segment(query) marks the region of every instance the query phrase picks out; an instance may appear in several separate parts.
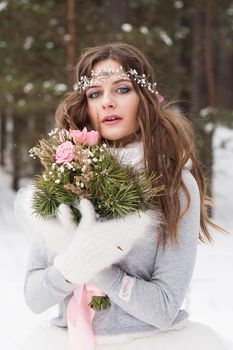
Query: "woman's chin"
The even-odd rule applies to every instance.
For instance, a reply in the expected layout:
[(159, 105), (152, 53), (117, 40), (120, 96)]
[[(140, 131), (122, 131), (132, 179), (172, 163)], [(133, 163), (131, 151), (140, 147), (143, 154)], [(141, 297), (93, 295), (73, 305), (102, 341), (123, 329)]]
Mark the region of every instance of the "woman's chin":
[(122, 133), (114, 132), (109, 132), (107, 133), (102, 133), (102, 137), (103, 137), (107, 140), (112, 141), (116, 141), (121, 139), (125, 137), (126, 136), (128, 136), (123, 134), (122, 136)]

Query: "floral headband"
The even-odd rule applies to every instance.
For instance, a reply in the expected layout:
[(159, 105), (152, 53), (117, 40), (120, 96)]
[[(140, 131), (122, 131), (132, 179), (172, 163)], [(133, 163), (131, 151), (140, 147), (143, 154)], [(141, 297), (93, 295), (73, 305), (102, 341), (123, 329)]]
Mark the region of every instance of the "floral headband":
[(145, 74), (139, 75), (136, 69), (132, 69), (132, 68), (126, 72), (125, 73), (121, 65), (120, 69), (108, 68), (108, 67), (95, 70), (97, 71), (92, 70), (90, 79), (86, 76), (81, 76), (80, 80), (74, 85), (74, 90), (80, 93), (88, 87), (95, 81), (107, 82), (111, 80), (111, 75), (115, 74), (119, 74), (119, 78), (127, 80), (125, 79), (132, 77), (133, 79), (139, 86), (147, 88), (150, 92), (155, 94), (159, 102), (163, 102), (164, 98), (163, 96), (159, 94), (156, 88), (157, 83), (156, 82), (152, 83), (148, 81)]

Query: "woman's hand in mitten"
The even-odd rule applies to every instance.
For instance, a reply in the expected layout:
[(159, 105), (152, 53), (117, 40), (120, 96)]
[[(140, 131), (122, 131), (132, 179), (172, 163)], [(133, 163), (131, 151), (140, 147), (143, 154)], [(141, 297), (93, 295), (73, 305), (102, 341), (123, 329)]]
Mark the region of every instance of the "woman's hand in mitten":
[(72, 218), (72, 212), (68, 205), (62, 204), (59, 206), (56, 218), (51, 218), (47, 219), (39, 217), (35, 212), (33, 208), (33, 198), (36, 188), (32, 185), (26, 187), (19, 190), (16, 196), (15, 203), (14, 202), (15, 210), (15, 215), (17, 220), (22, 226), (25, 229), (34, 235), (36, 234), (44, 241), (45, 245), (49, 251), (53, 256), (61, 252), (68, 246), (71, 241), (73, 235), (77, 228), (77, 225), (74, 224)]
[(113, 219), (106, 221), (97, 221), (95, 211), (91, 202), (85, 198), (80, 201), (79, 209), (82, 215), (80, 223), (68, 248), (62, 253), (55, 257), (54, 264), (67, 280), (77, 284), (86, 283), (98, 273), (107, 267), (117, 262), (126, 256), (138, 240), (143, 238), (147, 231), (158, 223), (158, 216), (153, 212), (135, 212), (127, 215), (121, 218)]

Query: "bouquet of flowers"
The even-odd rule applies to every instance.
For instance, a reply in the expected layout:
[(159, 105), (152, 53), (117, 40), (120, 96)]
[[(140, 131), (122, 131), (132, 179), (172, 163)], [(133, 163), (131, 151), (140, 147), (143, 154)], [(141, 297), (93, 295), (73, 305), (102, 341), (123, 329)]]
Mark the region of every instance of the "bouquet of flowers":
[[(35, 192), (33, 198), (33, 208), (36, 214), (45, 219), (51, 217), (55, 217), (59, 206), (62, 203), (69, 205), (73, 213), (74, 221), (78, 223), (81, 218), (81, 214), (78, 209), (77, 204), (81, 198), (87, 198), (91, 200), (99, 217), (107, 219), (122, 216), (134, 211), (154, 208), (155, 196), (160, 195), (163, 188), (156, 185), (157, 177), (144, 170), (137, 170), (129, 165), (123, 165), (121, 161), (111, 150), (106, 143), (99, 143), (99, 132), (92, 130), (89, 133), (85, 127), (82, 131), (78, 130), (64, 130), (53, 129), (49, 134), (48, 139), (41, 139), (38, 145), (34, 147), (30, 150), (30, 156), (34, 158), (37, 156), (40, 160), (44, 168), (43, 173), (35, 179)], [(92, 297), (97, 299), (92, 301), (91, 307), (102, 309), (107, 307), (108, 303), (105, 297)]]

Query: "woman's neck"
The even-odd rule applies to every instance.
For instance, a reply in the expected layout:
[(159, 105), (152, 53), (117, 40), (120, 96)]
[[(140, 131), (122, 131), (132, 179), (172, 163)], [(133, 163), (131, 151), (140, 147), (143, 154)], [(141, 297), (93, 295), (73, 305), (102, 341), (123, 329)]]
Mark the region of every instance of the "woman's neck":
[(103, 138), (103, 141), (107, 143), (110, 147), (114, 147), (119, 148), (124, 147), (129, 144), (135, 142), (140, 142), (141, 140), (141, 135), (140, 131), (138, 131), (136, 132), (131, 134), (117, 140), (107, 140)]

